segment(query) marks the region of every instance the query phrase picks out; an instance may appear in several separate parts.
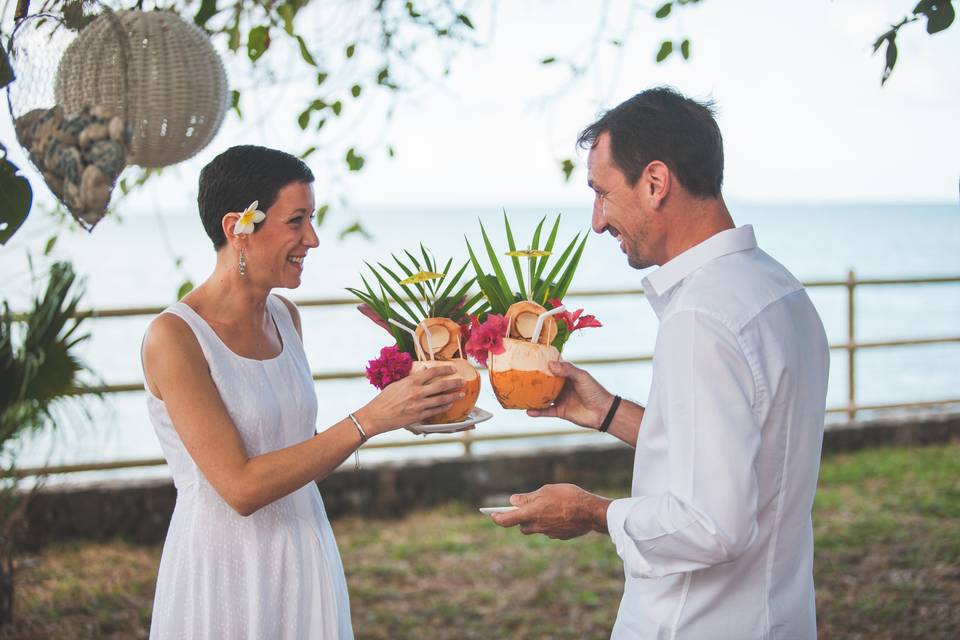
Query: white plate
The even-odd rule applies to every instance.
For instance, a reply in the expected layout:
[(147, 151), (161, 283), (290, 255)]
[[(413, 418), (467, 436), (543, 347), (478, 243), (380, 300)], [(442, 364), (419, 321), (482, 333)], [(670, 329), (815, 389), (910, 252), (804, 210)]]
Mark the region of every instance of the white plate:
[(418, 435), (422, 435), (437, 433), (453, 433), (475, 428), (476, 424), (488, 420), (493, 417), (493, 414), (479, 407), (474, 407), (465, 420), (459, 422), (438, 424), (417, 424), (407, 427), (408, 430)]
[(500, 513), (514, 511), (519, 509), (515, 506), (504, 506), (502, 507), (483, 507), (479, 508), (480, 512), (486, 515), (492, 515), (496, 513)]

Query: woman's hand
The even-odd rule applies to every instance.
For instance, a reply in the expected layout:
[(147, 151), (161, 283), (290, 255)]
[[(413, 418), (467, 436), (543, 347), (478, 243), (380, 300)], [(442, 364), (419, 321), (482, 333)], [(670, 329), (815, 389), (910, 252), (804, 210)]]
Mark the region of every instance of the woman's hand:
[(549, 362), (550, 369), (553, 374), (568, 379), (564, 388), (551, 407), (539, 410), (528, 410), (527, 414), (532, 417), (559, 417), (583, 427), (598, 429), (613, 401), (613, 395), (601, 386), (590, 374), (568, 362)]
[(387, 386), (369, 403), (354, 414), (371, 437), (375, 435), (422, 421), (449, 408), (453, 402), (464, 397), (462, 378), (456, 375), (456, 369), (450, 366), (428, 368), (408, 376)]

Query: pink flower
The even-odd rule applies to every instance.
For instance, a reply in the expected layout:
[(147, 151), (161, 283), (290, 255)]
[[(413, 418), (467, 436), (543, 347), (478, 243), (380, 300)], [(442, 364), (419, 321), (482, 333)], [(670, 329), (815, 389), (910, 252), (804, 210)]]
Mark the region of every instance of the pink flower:
[(489, 314), (482, 324), (477, 321), (476, 317), (471, 317), (471, 323), (469, 337), (464, 347), (466, 354), (472, 357), (482, 366), (487, 366), (487, 360), (489, 353), (501, 354), (505, 351), (503, 340), (507, 327), (507, 321), (505, 317), (497, 314)]
[(413, 359), (409, 354), (401, 351), (397, 346), (389, 346), (381, 349), (379, 358), (369, 361), (366, 370), (367, 378), (373, 386), (381, 390), (390, 384), (407, 376), (411, 371)]
[[(557, 320), (564, 323), (569, 333), (586, 328), (602, 327), (602, 324), (592, 315), (580, 315), (585, 311), (581, 308), (573, 312), (565, 311), (556, 315)], [(551, 308), (555, 308), (562, 305), (562, 301), (558, 299), (550, 299)]]

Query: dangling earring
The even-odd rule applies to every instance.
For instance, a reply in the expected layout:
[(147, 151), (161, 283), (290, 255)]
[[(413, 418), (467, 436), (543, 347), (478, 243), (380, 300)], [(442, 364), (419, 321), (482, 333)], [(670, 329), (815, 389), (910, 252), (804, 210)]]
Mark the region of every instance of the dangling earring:
[(240, 276), (245, 276), (246, 272), (246, 266), (245, 253), (243, 248), (241, 247), (240, 251), (239, 262), (239, 272)]

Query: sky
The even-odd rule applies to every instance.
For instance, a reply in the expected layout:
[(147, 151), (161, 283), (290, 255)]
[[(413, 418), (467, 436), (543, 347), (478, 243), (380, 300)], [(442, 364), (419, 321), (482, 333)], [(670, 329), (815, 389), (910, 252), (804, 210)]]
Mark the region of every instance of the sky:
[[(585, 153), (575, 154), (574, 141), (579, 130), (601, 112), (649, 86), (669, 84), (692, 96), (716, 100), (726, 145), (726, 197), (754, 201), (957, 201), (960, 161), (960, 27), (929, 37), (919, 23), (901, 32), (899, 62), (891, 79), (881, 88), (882, 57), (870, 55), (873, 39), (914, 4), (910, 2), (845, 0), (792, 3), (744, 0), (733, 3), (705, 0), (702, 5), (678, 12), (673, 21), (656, 21), (650, 9), (639, 12), (621, 55), (608, 47), (596, 60), (587, 77), (553, 99), (567, 78), (561, 69), (538, 64), (547, 55), (575, 55), (591, 46), (600, 3), (566, 2), (500, 2), (491, 46), (460, 54), (444, 87), (422, 87), (400, 106), (387, 138), (398, 150), (394, 161), (378, 156), (349, 183), (358, 201), (378, 204), (438, 202), (539, 203), (582, 199), (585, 195)], [(659, 66), (653, 60), (660, 38), (686, 36), (693, 40), (693, 56), (688, 63), (675, 56)], [(568, 186), (560, 179), (558, 159), (576, 157), (579, 169)], [(611, 23), (626, 23), (629, 2), (612, 2)]]
[[(882, 54), (871, 55), (872, 40), (913, 6), (912, 0), (812, 0), (800, 3), (705, 0), (661, 22), (651, 16), (659, 3), (609, 2), (609, 37), (624, 37), (625, 47), (601, 46), (587, 74), (572, 83), (560, 65), (541, 66), (544, 56), (584, 56), (590, 53), (602, 2), (521, 2), (475, 3), (472, 15), (486, 46), (460, 51), (447, 78), (419, 85), (401, 96), (389, 125), (383, 125), (386, 101), (376, 97), (323, 138), (301, 131), (295, 123), (298, 99), (310, 95), (310, 85), (290, 76), (282, 86), (250, 86), (246, 64), (228, 63), (230, 86), (243, 88), (245, 121), (231, 114), (213, 142), (196, 157), (169, 170), (123, 208), (126, 214), (142, 209), (193, 210), (199, 169), (225, 147), (240, 143), (264, 144), (298, 152), (310, 144), (335, 144), (355, 138), (368, 155), (364, 171), (335, 179), (328, 165), (316, 166), (318, 201), (345, 193), (351, 207), (477, 204), (501, 205), (584, 202), (591, 197), (585, 185), (586, 154), (573, 148), (578, 131), (602, 112), (644, 88), (667, 84), (693, 97), (714, 100), (725, 141), (726, 167), (724, 191), (728, 200), (758, 202), (957, 202), (960, 161), (960, 25), (930, 37), (920, 23), (906, 27), (899, 38), (900, 58), (891, 79), (881, 88)], [(691, 38), (693, 56), (685, 63), (677, 54), (658, 66), (653, 59), (661, 38)], [(570, 183), (563, 182), (559, 159), (570, 157), (578, 164)], [(426, 45), (418, 54), (426, 66), (436, 65), (436, 52)], [(330, 18), (305, 15), (299, 25), (309, 35), (312, 22)], [(383, 142), (396, 148), (396, 158), (386, 158)], [(10, 141), (11, 126), (4, 120), (0, 135)]]

